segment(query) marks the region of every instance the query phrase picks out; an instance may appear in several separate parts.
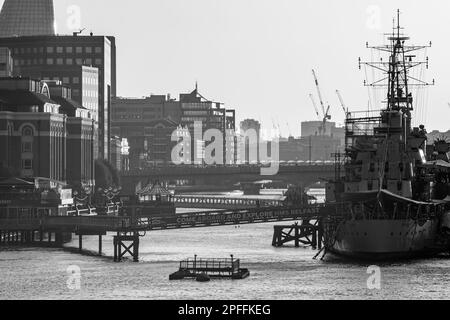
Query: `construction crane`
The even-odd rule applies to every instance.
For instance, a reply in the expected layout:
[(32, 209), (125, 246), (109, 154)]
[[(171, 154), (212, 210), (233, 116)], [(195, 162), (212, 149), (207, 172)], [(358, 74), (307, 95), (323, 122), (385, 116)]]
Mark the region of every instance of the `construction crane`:
[(285, 123), (287, 124), (287, 126), (289, 137), (292, 137), (292, 132), (290, 128), (289, 122)]
[[(329, 104), (326, 110), (325, 108), (325, 104), (324, 104), (319, 84), (318, 79), (314, 70), (312, 70), (313, 75), (319, 98), (321, 107), (322, 109), (323, 115), (321, 128), (319, 128), (321, 135), (325, 135), (326, 131), (326, 124), (327, 120), (331, 120), (331, 116), (329, 113), (330, 109), (330, 105)], [(320, 119), (320, 114), (319, 117)]]
[(323, 114), (325, 114), (325, 106), (322, 97), (319, 84), (318, 79), (314, 70), (312, 70), (313, 75), (315, 82), (316, 87), (319, 99), (320, 104), (322, 109)]
[(321, 118), (319, 112), (316, 102), (313, 95), (311, 93), (309, 96), (311, 100), (315, 110), (316, 114), (319, 119)]
[(347, 115), (348, 111), (346, 107), (343, 99), (341, 94), (339, 90), (336, 90), (336, 93), (338, 97), (342, 107), (344, 111), (344, 114)]

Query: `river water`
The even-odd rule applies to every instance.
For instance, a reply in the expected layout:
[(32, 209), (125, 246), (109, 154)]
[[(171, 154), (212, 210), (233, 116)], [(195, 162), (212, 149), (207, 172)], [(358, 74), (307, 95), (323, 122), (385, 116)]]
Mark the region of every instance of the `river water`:
[[(380, 289), (368, 289), (368, 263), (349, 262), (332, 256), (326, 256), (324, 261), (312, 260), (316, 252), (309, 248), (275, 248), (271, 246), (274, 223), (179, 230), (153, 231), (141, 239), (139, 264), (128, 260), (121, 263), (114, 263), (111, 258), (113, 254), (112, 235), (104, 236), (103, 257), (74, 254), (67, 248), (77, 248), (77, 237), (63, 249), (25, 248), (3, 248), (0, 252), (0, 299), (245, 299), (405, 299), (450, 299), (450, 258), (440, 258), (393, 263), (380, 265)], [(196, 255), (203, 258), (225, 258), (232, 254), (241, 260), (241, 265), (252, 272), (249, 278), (242, 280), (213, 280), (208, 283), (200, 283), (193, 280), (169, 281), (167, 277), (178, 269), (178, 261)], [(99, 238), (84, 236), (83, 247), (96, 252)], [(69, 272), (74, 267), (80, 271), (80, 287), (74, 286)]]

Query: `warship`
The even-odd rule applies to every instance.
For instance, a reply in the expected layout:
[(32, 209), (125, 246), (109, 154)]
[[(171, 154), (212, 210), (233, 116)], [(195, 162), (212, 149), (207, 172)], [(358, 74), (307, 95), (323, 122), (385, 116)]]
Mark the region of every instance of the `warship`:
[(421, 50), (426, 50), (431, 44), (423, 46), (408, 45), (409, 38), (404, 34), (400, 24), (400, 11), (394, 24), (392, 33), (387, 35), (388, 44), (372, 47), (367, 44), (368, 48), (377, 50), (390, 58), (373, 62), (363, 62), (359, 59), (360, 70), (362, 65), (372, 67), (382, 72), (384, 78), (371, 83), (364, 82), (367, 86), (387, 88), (387, 95), (380, 111), (347, 112), (345, 128), (346, 132), (345, 154), (336, 154), (336, 177), (326, 185), (326, 209), (332, 213), (324, 223), (325, 245), (327, 252), (352, 258), (373, 259), (384, 259), (413, 257), (436, 254), (448, 251), (449, 245), (450, 215), (450, 180), (449, 143), (441, 139), (431, 142), (427, 141), (427, 133), (424, 126), (412, 127), (412, 116), (414, 108), (413, 93), (414, 87), (433, 85), (419, 78), (412, 76), (410, 71), (421, 66), (428, 68), (428, 57), (418, 60), (416, 54)]

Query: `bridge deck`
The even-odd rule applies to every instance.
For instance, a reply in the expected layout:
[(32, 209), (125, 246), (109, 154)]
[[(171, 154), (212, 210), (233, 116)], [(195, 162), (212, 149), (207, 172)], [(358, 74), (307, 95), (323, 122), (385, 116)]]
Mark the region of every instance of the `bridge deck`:
[(128, 232), (175, 229), (218, 226), (257, 223), (262, 223), (284, 221), (290, 221), (300, 219), (317, 219), (321, 214), (322, 205), (315, 204), (298, 208), (276, 207), (259, 208), (235, 210), (222, 210), (166, 216), (166, 217), (145, 217), (140, 218), (126, 217), (91, 216), (65, 217), (45, 217), (41, 219), (36, 219), (23, 221), (11, 220), (0, 220), (0, 230), (15, 230), (19, 231), (24, 230), (38, 230), (82, 233), (83, 231), (91, 233), (96, 232), (102, 233), (107, 232)]

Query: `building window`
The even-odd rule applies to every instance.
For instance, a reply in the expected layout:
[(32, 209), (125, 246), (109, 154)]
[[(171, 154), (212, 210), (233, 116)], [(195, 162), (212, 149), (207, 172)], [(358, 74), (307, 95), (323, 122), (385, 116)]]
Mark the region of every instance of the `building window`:
[(63, 83), (64, 84), (69, 84), (70, 82), (70, 78), (68, 77), (63, 77), (63, 81), (62, 79)]
[(83, 63), (82, 64), (82, 59), (81, 58), (77, 58), (75, 62), (76, 62), (76, 65), (82, 65)]
[(59, 53), (63, 53), (63, 47), (57, 47), (56, 52)]
[(73, 59), (71, 58), (67, 58), (66, 61), (66, 65), (73, 65)]
[(97, 54), (101, 54), (102, 52), (102, 47), (95, 47), (95, 53)]
[(54, 53), (54, 48), (52, 47), (47, 47), (47, 53)]
[(79, 84), (79, 77), (73, 77), (72, 81), (74, 85), (75, 84)]
[(77, 54), (81, 54), (82, 52), (82, 47), (76, 47), (76, 52)]
[(24, 152), (31, 153), (32, 151), (32, 142), (23, 142), (22, 145), (22, 152)]
[(63, 65), (63, 59), (61, 58), (59, 58), (56, 60), (57, 64), (58, 65)]
[(22, 169), (25, 170), (31, 170), (33, 167), (33, 160), (31, 159), (23, 159), (22, 162)]
[(85, 64), (88, 65), (92, 65), (92, 59), (89, 58), (85, 60)]
[(73, 51), (73, 47), (66, 47), (66, 53), (72, 53)]
[(29, 127), (25, 127), (22, 132), (24, 134), (21, 134), (25, 137), (30, 137), (31, 135), (31, 138), (34, 134), (33, 133), (33, 129)]
[(85, 49), (86, 53), (92, 53), (92, 47), (86, 47)]
[(95, 64), (99, 66), (102, 65), (103, 61), (102, 59), (95, 59)]
[(54, 63), (54, 59), (52, 58), (47, 58), (47, 65), (53, 65)]

